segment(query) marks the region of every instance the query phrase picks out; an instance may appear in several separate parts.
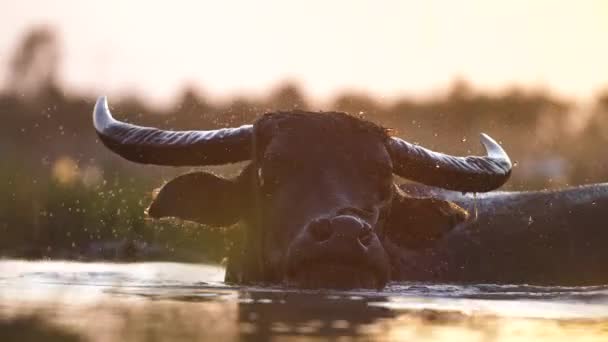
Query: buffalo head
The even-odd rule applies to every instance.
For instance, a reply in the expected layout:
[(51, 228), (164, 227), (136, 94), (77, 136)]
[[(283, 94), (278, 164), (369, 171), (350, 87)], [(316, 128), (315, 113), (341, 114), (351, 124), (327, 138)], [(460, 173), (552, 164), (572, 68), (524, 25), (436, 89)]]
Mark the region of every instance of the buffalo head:
[(141, 163), (176, 166), (222, 164), (251, 160), (237, 179), (225, 179), (202, 171), (177, 177), (161, 188), (148, 210), (151, 217), (176, 217), (214, 226), (227, 226), (242, 220), (246, 228), (244, 240), (231, 253), (226, 273), (226, 281), (245, 283), (258, 282), (285, 283), (302, 287), (356, 287), (381, 288), (392, 278), (391, 253), (387, 245), (413, 249), (427, 247), (467, 217), (467, 212), (453, 203), (433, 198), (412, 198), (403, 194), (393, 183), (393, 174), (425, 184), (465, 192), (484, 192), (500, 187), (508, 178), (512, 169), (509, 158), (499, 145), (489, 137), (482, 134), (482, 141), (488, 156), (455, 157), (435, 152), (388, 135), (385, 129), (366, 121), (341, 113), (278, 112), (264, 115), (252, 125), (208, 131), (166, 131), (119, 122), (112, 118), (105, 98), (99, 98), (94, 111), (94, 124), (101, 141), (110, 149), (129, 160)]

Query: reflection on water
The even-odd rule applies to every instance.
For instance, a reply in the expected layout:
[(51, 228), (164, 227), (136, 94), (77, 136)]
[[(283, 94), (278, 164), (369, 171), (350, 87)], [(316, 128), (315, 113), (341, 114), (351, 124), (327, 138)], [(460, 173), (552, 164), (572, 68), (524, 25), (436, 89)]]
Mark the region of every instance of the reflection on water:
[(169, 263), (147, 263), (125, 264), (0, 261), (0, 340), (95, 341), (230, 340), (290, 340), (343, 337), (349, 339), (361, 339), (438, 341), (535, 341), (541, 338), (549, 340), (608, 341), (608, 286), (580, 287), (557, 287), (474, 285), (463, 286), (404, 283), (392, 284), (383, 291), (299, 291), (277, 287), (264, 288), (228, 286), (222, 283), (223, 271), (220, 267)]

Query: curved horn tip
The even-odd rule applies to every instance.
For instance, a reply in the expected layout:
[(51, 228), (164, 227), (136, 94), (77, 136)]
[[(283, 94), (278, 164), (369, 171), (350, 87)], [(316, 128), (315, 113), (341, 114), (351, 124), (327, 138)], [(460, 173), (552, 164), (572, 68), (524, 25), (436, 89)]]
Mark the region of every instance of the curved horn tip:
[(100, 96), (97, 100), (94, 109), (93, 113), (93, 117), (94, 125), (97, 131), (102, 131), (106, 129), (114, 120), (109, 110), (108, 102), (106, 96)]
[(494, 158), (498, 158), (506, 160), (510, 165), (510, 159), (508, 155), (500, 145), (495, 140), (485, 133), (481, 133), (481, 142), (485, 149), (488, 157)]

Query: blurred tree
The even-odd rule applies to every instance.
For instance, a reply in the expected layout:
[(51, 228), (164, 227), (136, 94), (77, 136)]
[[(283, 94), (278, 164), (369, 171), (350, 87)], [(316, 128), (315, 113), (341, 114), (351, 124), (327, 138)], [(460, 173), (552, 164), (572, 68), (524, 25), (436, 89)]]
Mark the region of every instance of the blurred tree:
[(457, 78), (453, 80), (453, 81), (448, 92), (448, 96), (447, 97), (448, 101), (463, 101), (472, 98), (475, 94), (472, 85), (467, 81), (461, 78)]
[(307, 102), (301, 90), (296, 84), (288, 82), (274, 90), (270, 96), (266, 104), (267, 108), (272, 111), (281, 110), (304, 110), (308, 107)]
[(346, 93), (339, 96), (334, 100), (332, 105), (330, 106), (332, 110), (340, 111), (364, 117), (369, 116), (374, 117), (382, 108), (373, 98), (366, 94), (360, 93)]
[(608, 159), (605, 155), (605, 147), (608, 143), (608, 89), (598, 96), (592, 111), (592, 115), (585, 127), (579, 135), (574, 143), (566, 144), (566, 153), (571, 157), (573, 168), (573, 179), (579, 182), (606, 182), (608, 173)]
[(16, 50), (11, 60), (10, 64), (8, 80), (9, 87), (15, 94), (30, 97), (38, 97), (48, 95), (59, 95), (58, 77), (59, 71), (60, 49), (56, 35), (54, 31), (47, 27), (39, 27), (33, 29), (27, 33)]
[(177, 101), (177, 107), (168, 116), (174, 121), (171, 126), (176, 129), (210, 129), (216, 127), (217, 125), (214, 121), (216, 115), (213, 111), (214, 108), (208, 104), (206, 99), (202, 96), (195, 86), (186, 86)]

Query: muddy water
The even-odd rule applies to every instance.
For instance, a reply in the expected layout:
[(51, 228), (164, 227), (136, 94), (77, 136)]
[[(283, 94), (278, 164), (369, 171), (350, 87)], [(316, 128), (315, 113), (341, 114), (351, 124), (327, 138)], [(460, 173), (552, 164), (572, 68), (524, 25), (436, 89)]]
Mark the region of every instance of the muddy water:
[(463, 286), (419, 283), (392, 283), (384, 291), (300, 291), (276, 287), (236, 287), (223, 284), (223, 269), (214, 266), (167, 263), (142, 263), (124, 264), (57, 262), (32, 262), (0, 260), (0, 341), (18, 340), (77, 341), (132, 341), (199, 340), (220, 341), (245, 340), (275, 340), (280, 341), (337, 338), (365, 340), (434, 341), (608, 341), (608, 286), (582, 287), (541, 287), (516, 285), (504, 286), (485, 284)]

